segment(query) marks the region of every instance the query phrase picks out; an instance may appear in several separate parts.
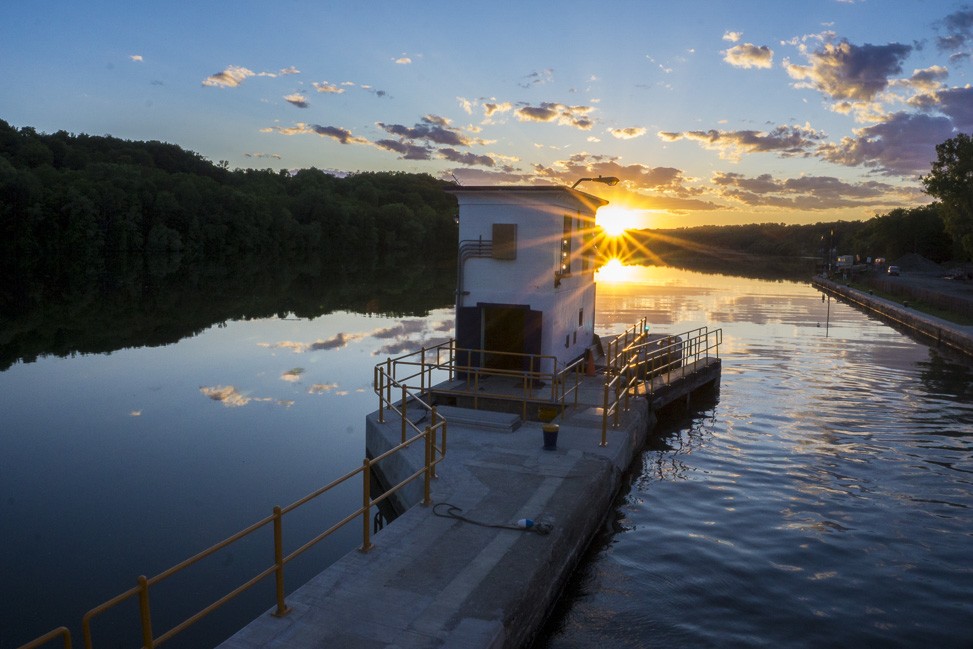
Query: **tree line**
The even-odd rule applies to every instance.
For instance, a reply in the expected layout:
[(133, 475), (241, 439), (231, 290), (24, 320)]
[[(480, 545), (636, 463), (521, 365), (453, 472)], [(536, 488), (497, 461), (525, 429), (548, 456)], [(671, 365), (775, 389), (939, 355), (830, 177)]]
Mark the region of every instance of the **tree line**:
[(863, 262), (869, 258), (884, 258), (891, 261), (910, 253), (918, 254), (938, 263), (968, 259), (967, 253), (946, 231), (939, 204), (933, 204), (908, 209), (900, 208), (864, 221), (843, 221), (798, 225), (772, 223), (632, 231), (622, 244), (608, 244), (608, 250), (632, 263), (668, 263), (677, 265), (693, 261), (701, 264), (726, 262), (759, 264), (770, 259), (805, 259), (812, 263), (845, 254), (855, 255)]
[(275, 255), (314, 251), (333, 259), (384, 260), (407, 252), (428, 259), (455, 259), (456, 200), (443, 191), (447, 184), (423, 173), (367, 172), (340, 177), (312, 168), (294, 172), (250, 169), (230, 171), (225, 163), (214, 164), (199, 155), (169, 143), (129, 141), (107, 136), (71, 135), (64, 131), (44, 135), (29, 127), (16, 129), (0, 119), (0, 252), (4, 273), (31, 273), (57, 258), (61, 264), (99, 265), (110, 259), (135, 255), (179, 254), (184, 260), (217, 260), (242, 254)]

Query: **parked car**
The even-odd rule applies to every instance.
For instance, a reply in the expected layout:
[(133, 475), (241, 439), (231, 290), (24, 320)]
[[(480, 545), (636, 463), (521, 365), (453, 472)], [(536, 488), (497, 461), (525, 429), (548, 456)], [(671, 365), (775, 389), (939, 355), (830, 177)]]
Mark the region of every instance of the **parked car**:
[(900, 274), (900, 267), (893, 265), (888, 267), (887, 271), (888, 275), (895, 276), (899, 276)]

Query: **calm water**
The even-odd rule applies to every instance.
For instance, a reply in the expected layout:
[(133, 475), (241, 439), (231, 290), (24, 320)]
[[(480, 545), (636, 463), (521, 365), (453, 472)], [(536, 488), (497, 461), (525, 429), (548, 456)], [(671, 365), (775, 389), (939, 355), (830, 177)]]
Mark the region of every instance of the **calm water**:
[[(629, 271), (628, 284), (599, 283), (600, 333), (618, 331), (645, 315), (658, 331), (676, 331), (706, 324), (724, 329), (724, 368), (720, 393), (659, 431), (630, 475), (629, 485), (540, 644), (551, 647), (812, 646), (970, 646), (973, 639), (973, 365), (964, 359), (937, 351), (799, 283), (761, 281), (648, 267)], [(364, 450), (364, 415), (377, 406), (371, 389), (372, 367), (384, 357), (446, 339), (452, 331), (452, 308), (446, 307), (419, 318), (337, 313), (306, 320), (291, 317), (229, 322), (172, 345), (17, 364), (0, 374), (0, 645), (10, 648), (62, 623), (77, 629), (83, 611), (130, 587), (138, 574), (153, 575), (360, 464)], [(153, 613), (161, 620), (184, 613), (185, 592), (214, 598), (269, 564), (268, 540), (259, 538), (200, 568), (179, 593), (153, 592)], [(272, 605), (272, 591), (265, 587), (173, 646), (209, 646)], [(355, 527), (288, 569), (288, 588), (294, 587), (359, 543)], [(128, 617), (95, 625), (96, 646), (135, 645)], [(284, 527), (287, 539), (310, 533), (321, 521), (298, 519)], [(358, 492), (346, 489), (308, 518), (356, 501)]]
[(969, 361), (928, 347), (841, 303), (822, 302), (820, 294), (800, 284), (759, 282), (646, 268), (634, 278), (645, 286), (600, 287), (600, 308), (627, 320), (643, 311), (655, 322), (720, 326), (724, 329), (723, 376), (718, 398), (658, 432), (631, 473), (628, 489), (618, 501), (612, 528), (597, 541), (546, 636), (545, 647), (972, 647), (973, 641), (973, 367)]

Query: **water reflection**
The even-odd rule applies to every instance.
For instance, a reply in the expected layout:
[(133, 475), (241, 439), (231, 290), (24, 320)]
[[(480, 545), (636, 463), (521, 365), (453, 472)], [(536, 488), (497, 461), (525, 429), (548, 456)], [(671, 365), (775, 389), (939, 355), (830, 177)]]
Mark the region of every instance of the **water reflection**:
[(723, 373), (718, 399), (666, 424), (647, 445), (629, 491), (618, 504), (620, 524), (603, 539), (573, 585), (564, 613), (552, 621), (542, 647), (621, 646), (966, 646), (973, 626), (973, 572), (968, 568), (973, 520), (973, 405), (970, 360), (907, 336), (843, 303), (822, 301), (819, 293), (801, 282), (769, 282), (648, 268), (637, 283), (598, 288), (600, 304), (611, 304), (629, 321), (643, 309), (660, 316), (652, 326), (670, 331), (705, 325), (724, 328)]

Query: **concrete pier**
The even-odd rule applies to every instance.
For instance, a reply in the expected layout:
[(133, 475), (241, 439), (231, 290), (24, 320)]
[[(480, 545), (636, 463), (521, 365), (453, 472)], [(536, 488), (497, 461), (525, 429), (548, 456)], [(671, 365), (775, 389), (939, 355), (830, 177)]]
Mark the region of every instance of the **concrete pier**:
[[(892, 322), (905, 327), (934, 341), (938, 344), (947, 346), (973, 357), (973, 326), (959, 325), (937, 317), (915, 310), (905, 304), (873, 295), (823, 277), (818, 276), (812, 279), (813, 286)], [(954, 287), (943, 279), (942, 288), (943, 292)]]
[[(624, 474), (644, 444), (656, 418), (646, 398), (631, 398), (628, 410), (621, 413), (618, 427), (608, 430), (608, 445), (600, 446), (603, 377), (586, 377), (578, 405), (555, 420), (560, 426), (556, 450), (543, 450), (542, 424), (506, 414), (451, 408), (443, 413), (448, 423), (448, 451), (433, 484), (432, 506), (414, 505), (373, 537), (374, 547), (366, 554), (354, 550), (286, 598), (292, 612), (280, 619), (266, 613), (221, 645), (223, 649), (330, 647), (387, 647), (406, 648), (457, 647), (483, 648), (522, 647), (534, 639), (583, 553), (608, 515)], [(397, 422), (379, 423), (376, 412), (367, 417), (369, 453), (376, 455), (400, 442), (401, 430)], [(720, 377), (720, 361), (714, 358), (690, 375), (674, 381), (667, 404)], [(551, 526), (548, 534), (477, 525), (512, 525), (524, 517)], [(396, 472), (413, 471), (422, 464), (421, 449), (415, 449), (415, 457), (403, 456), (400, 466), (383, 468), (394, 481)], [(442, 516), (451, 505), (471, 522)]]

